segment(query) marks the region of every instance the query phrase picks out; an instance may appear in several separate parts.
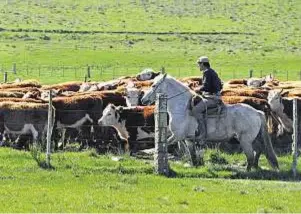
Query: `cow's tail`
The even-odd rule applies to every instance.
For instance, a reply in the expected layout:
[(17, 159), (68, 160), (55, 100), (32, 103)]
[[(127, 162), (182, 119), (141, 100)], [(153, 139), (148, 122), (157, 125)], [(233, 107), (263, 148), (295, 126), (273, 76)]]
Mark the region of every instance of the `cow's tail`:
[(265, 153), (266, 157), (270, 164), (274, 169), (279, 169), (278, 161), (272, 145), (272, 144), (268, 131), (268, 129), (265, 117), (263, 113), (260, 113), (261, 121), (261, 125), (260, 132), (264, 146), (265, 146)]

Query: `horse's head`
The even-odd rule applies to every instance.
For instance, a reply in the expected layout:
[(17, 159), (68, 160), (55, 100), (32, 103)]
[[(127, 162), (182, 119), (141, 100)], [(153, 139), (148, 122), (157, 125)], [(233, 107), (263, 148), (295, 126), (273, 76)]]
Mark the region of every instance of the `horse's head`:
[(155, 77), (154, 81), (152, 85), (145, 93), (141, 100), (142, 103), (145, 104), (145, 105), (154, 103), (156, 98), (156, 93), (162, 93), (167, 90), (165, 90), (166, 86), (165, 81), (167, 74), (165, 73), (166, 74), (161, 74), (156, 77)]

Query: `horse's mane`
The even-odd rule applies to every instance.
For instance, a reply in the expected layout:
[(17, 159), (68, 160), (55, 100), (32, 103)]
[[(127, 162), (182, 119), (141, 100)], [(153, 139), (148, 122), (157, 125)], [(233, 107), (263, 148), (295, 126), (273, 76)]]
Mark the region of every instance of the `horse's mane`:
[(192, 90), (192, 89), (187, 86), (182, 82), (173, 77), (169, 75), (168, 74), (166, 78), (168, 78), (179, 83), (182, 87), (183, 85), (183, 89), (184, 87), (188, 92), (189, 90), (192, 95), (196, 95), (196, 92)]

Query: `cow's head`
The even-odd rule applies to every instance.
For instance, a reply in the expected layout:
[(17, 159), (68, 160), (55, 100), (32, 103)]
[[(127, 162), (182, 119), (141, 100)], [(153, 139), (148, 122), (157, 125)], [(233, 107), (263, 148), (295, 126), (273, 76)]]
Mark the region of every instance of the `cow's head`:
[(109, 104), (103, 111), (103, 115), (98, 121), (98, 125), (103, 126), (115, 126), (119, 123), (120, 113), (122, 111), (122, 107), (116, 107), (115, 105), (111, 104)]
[[(49, 90), (42, 90), (41, 93), (41, 99), (44, 100), (48, 101), (49, 99), (49, 94), (50, 96)], [(51, 92), (52, 98), (56, 97), (63, 91), (60, 89), (52, 89)]]
[(153, 79), (161, 73), (159, 72), (154, 72), (151, 68), (147, 68), (145, 69), (138, 74), (136, 76), (137, 80), (142, 81), (150, 80)]
[(28, 91), (27, 93), (23, 95), (22, 99), (29, 99), (27, 98), (37, 99), (39, 96), (40, 98), (41, 92), (39, 91)]
[(267, 74), (264, 78), (263, 76), (263, 80), (265, 80), (265, 82), (271, 82), (275, 80), (274, 75), (270, 74), (268, 76)]
[(94, 91), (98, 91), (99, 89), (97, 84), (91, 84), (89, 89), (87, 91), (93, 92)]
[(20, 78), (16, 78), (13, 83), (18, 83), (22, 82), (22, 79)]
[(88, 91), (91, 87), (91, 83), (87, 82), (83, 83), (82, 83), (80, 87), (79, 92), (83, 92)]
[(135, 87), (134, 83), (130, 82), (125, 89), (126, 94), (125, 98), (126, 100), (127, 106), (136, 106), (141, 104), (141, 102), (140, 101), (144, 93), (142, 90)]
[(269, 91), (268, 97), (267, 99), (272, 111), (275, 112), (283, 112), (284, 108), (282, 101), (282, 97), (287, 96), (288, 92), (289, 91), (283, 92), (283, 89), (280, 91), (273, 90)]
[(121, 83), (121, 80), (114, 80), (110, 81), (99, 83), (97, 85), (99, 91), (108, 90), (113, 90), (117, 88)]

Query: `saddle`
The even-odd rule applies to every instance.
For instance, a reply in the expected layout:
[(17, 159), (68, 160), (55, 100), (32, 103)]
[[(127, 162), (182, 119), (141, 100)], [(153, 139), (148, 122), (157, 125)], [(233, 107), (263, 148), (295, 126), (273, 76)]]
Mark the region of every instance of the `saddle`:
[(225, 117), (226, 115), (227, 109), (223, 102), (219, 99), (215, 97), (207, 96), (196, 95), (192, 97), (190, 106), (192, 115), (193, 116), (198, 120), (199, 126), (198, 124), (198, 129), (195, 134), (196, 138), (206, 141), (207, 133), (207, 119), (210, 118), (218, 118)]
[[(222, 100), (218, 100), (217, 104), (214, 106), (207, 106), (205, 111), (202, 113), (206, 113), (207, 116), (219, 116), (225, 113), (226, 109), (226, 107)], [(197, 94), (192, 97), (192, 98), (190, 106), (190, 110), (192, 110), (193, 107), (197, 105), (200, 101), (204, 101), (204, 99), (213, 99), (209, 96), (204, 96)]]

